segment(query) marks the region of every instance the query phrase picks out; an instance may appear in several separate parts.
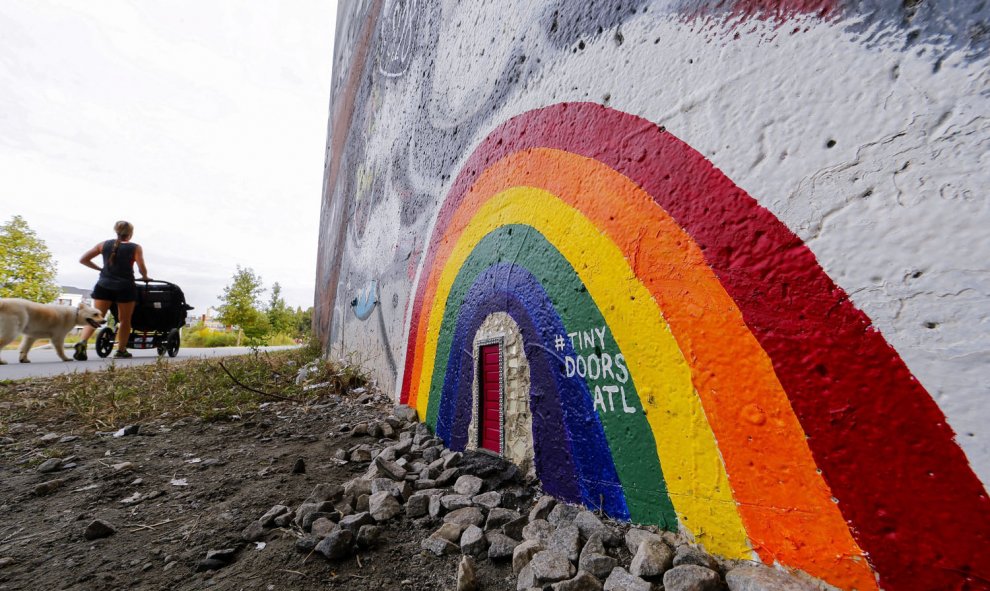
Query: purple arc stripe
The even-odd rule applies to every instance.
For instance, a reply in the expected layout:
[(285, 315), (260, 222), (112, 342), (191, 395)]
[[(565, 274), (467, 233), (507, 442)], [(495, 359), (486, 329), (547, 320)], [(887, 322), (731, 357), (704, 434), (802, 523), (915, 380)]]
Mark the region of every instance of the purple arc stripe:
[(479, 275), (464, 298), (451, 349), (437, 423), (437, 433), (456, 449), (463, 449), (467, 439), (467, 429), (472, 416), (474, 366), (473, 339), (484, 319), (494, 312), (505, 312), (517, 323), (523, 338), (531, 378), (530, 403), (533, 425), (535, 460), (538, 475), (548, 492), (570, 502), (580, 502), (592, 508), (602, 508), (610, 517), (630, 519), (624, 492), (608, 447), (603, 427), (594, 410), (587, 385), (581, 377), (565, 377), (563, 358), (574, 353), (569, 341), (559, 353), (555, 350), (554, 337), (567, 332), (549, 297), (537, 279), (524, 267), (507, 263), (492, 265)]

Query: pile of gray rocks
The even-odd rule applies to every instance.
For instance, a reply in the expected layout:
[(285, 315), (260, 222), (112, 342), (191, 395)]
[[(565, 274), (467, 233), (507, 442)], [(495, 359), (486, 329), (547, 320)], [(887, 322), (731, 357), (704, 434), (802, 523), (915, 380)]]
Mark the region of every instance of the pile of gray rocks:
[(280, 526), (298, 532), (297, 550), (337, 561), (357, 551), (383, 542), (384, 524), (404, 516), (431, 533), (422, 540), (421, 548), (428, 556), (462, 555), (457, 574), (457, 591), (480, 590), (475, 574), (476, 559), (511, 566), (517, 590), (592, 591), (598, 590), (649, 591), (662, 588), (668, 591), (762, 591), (766, 590), (809, 591), (819, 586), (769, 567), (721, 562), (677, 534), (603, 520), (594, 512), (544, 496), (532, 501), (533, 488), (524, 485), (517, 467), (489, 454), (453, 452), (429, 432), (410, 407), (397, 406), (394, 415), (382, 421), (348, 426), (353, 437), (370, 436), (378, 440), (376, 444), (361, 443), (336, 452), (338, 462), (369, 464), (365, 472), (340, 486), (320, 485), (297, 508), (277, 504), (242, 531), (242, 538), (253, 543), (264, 538), (267, 529)]

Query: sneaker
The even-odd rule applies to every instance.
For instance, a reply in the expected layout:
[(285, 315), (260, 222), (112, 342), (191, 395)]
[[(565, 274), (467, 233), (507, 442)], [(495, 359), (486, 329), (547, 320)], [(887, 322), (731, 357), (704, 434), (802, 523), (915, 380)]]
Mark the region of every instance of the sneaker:
[(88, 359), (87, 350), (87, 342), (77, 342), (74, 346), (74, 350), (73, 358), (78, 361), (85, 361)]
[(132, 358), (133, 356), (132, 354), (127, 351), (117, 350), (115, 353), (114, 357), (117, 358)]

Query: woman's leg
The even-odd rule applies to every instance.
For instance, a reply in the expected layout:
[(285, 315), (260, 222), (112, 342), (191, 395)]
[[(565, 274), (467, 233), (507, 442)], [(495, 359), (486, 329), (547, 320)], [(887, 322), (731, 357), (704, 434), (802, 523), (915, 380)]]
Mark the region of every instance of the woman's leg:
[(118, 351), (126, 352), (131, 329), (131, 321), (133, 312), (135, 308), (136, 302), (132, 301), (127, 303), (117, 302), (118, 312), (120, 316), (119, 321), (119, 329), (117, 334), (118, 346)]
[[(106, 300), (102, 300), (94, 299), (93, 304), (101, 313), (105, 317), (113, 302)], [(95, 328), (87, 324), (84, 328), (80, 336), (80, 341), (84, 342), (88, 340), (95, 330)]]

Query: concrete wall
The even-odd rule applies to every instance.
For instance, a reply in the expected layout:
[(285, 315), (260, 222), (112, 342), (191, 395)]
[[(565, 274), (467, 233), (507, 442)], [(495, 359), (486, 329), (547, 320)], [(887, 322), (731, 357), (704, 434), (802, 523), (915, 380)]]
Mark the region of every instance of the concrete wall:
[(726, 0), (721, 2), (372, 0), (340, 3), (319, 258), (316, 326), (330, 351), (351, 354), (372, 368), (381, 386), (418, 409), (421, 419), (456, 449), (474, 445), (477, 427), (475, 353), (480, 338), (502, 338), (505, 343), (505, 455), (533, 466), (548, 492), (629, 519), (684, 531), (716, 553), (796, 567), (844, 589), (983, 588), (990, 579), (990, 402), (990, 211), (986, 194), (990, 181), (990, 4), (959, 1)]

